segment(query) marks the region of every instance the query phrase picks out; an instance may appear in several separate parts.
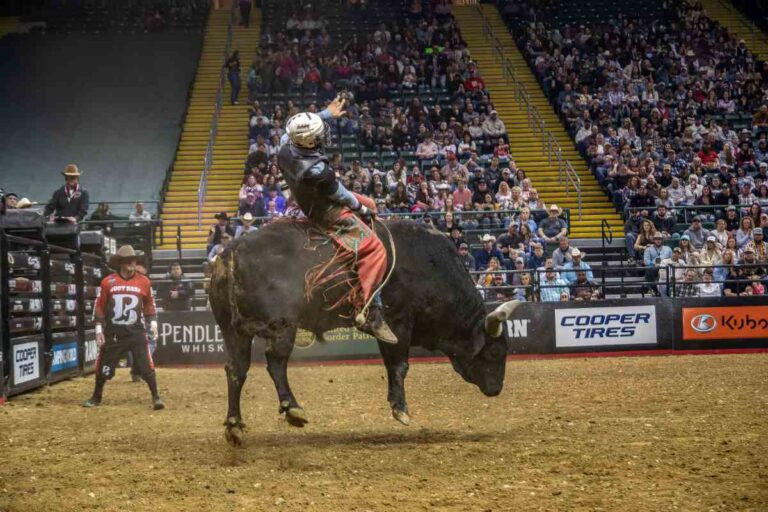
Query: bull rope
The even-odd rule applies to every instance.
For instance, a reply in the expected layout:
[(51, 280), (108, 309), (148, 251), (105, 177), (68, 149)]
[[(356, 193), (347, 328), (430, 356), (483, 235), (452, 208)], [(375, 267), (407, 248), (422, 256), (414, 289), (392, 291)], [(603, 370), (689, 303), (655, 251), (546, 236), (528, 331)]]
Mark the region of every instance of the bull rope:
[[(391, 232), (382, 220), (381, 225), (387, 233), (389, 243), (392, 250), (392, 262), (389, 270), (384, 279), (364, 305), (359, 314), (356, 316), (355, 321), (358, 325), (362, 325), (366, 320), (370, 306), (376, 295), (380, 293), (391, 277), (397, 261), (397, 253)], [(375, 219), (372, 219), (371, 224), (371, 229), (376, 237), (376, 223)]]

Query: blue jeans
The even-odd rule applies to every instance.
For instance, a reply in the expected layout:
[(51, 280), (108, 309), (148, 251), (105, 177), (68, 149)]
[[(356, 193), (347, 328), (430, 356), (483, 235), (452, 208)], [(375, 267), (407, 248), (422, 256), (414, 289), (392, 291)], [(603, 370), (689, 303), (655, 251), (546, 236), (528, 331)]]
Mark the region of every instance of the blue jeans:
[(232, 105), (236, 102), (241, 88), (241, 84), (239, 72), (231, 71), (228, 74), (228, 79), (230, 83), (231, 87), (230, 101)]
[(634, 246), (638, 235), (634, 233), (626, 233), (625, 238), (626, 248), (629, 258), (636, 258)]

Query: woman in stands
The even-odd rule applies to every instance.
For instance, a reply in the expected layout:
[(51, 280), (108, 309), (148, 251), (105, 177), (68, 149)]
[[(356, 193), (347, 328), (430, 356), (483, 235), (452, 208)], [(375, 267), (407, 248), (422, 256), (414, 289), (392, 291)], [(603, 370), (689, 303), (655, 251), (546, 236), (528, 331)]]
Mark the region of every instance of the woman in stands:
[(729, 273), (729, 267), (736, 264), (734, 253), (731, 249), (725, 249), (722, 254), (720, 266), (714, 267), (713, 272), (714, 281), (722, 283), (726, 280)]
[(740, 222), (739, 229), (735, 231), (735, 236), (736, 244), (740, 251), (742, 249), (752, 240), (752, 232), (755, 226), (753, 219), (749, 216), (744, 216)]
[(391, 193), (388, 202), (388, 208), (394, 213), (407, 213), (411, 211), (412, 201), (410, 197), (408, 196), (405, 184), (400, 181), (398, 181), (395, 188), (395, 192)]
[(392, 193), (394, 193), (399, 183), (407, 184), (407, 176), (403, 162), (399, 160), (393, 164), (393, 168), (386, 173), (386, 188)]
[(728, 240), (731, 235), (727, 230), (726, 223), (724, 219), (717, 219), (715, 230), (711, 232), (711, 235), (715, 237), (720, 248), (725, 248)]
[(756, 227), (760, 226), (762, 211), (763, 213), (763, 209), (758, 202), (754, 202), (749, 209), (748, 215), (752, 218), (753, 224)]
[(495, 196), (495, 198), (501, 210), (507, 210), (512, 209), (512, 205), (513, 197), (511, 190), (506, 182), (502, 181), (499, 186), (499, 189)]
[(494, 256), (490, 258), (486, 272), (488, 273), (480, 274), (477, 282), (481, 287), (485, 288), (493, 285), (494, 277), (493, 272), (501, 271), (499, 259)]
[(726, 143), (723, 147), (719, 155), (720, 165), (726, 165), (730, 168), (733, 168), (737, 164), (735, 155), (730, 144)]
[(657, 231), (652, 221), (645, 219), (642, 223), (634, 245), (635, 256), (636, 255), (635, 259), (641, 259), (646, 247), (653, 244), (653, 239)]
[(458, 156), (460, 160), (464, 160), (468, 159), (471, 155), (472, 151), (476, 151), (477, 147), (470, 134), (467, 130), (463, 134), (463, 140), (458, 145), (457, 152), (458, 150)]
[(739, 259), (741, 256), (741, 252), (739, 248), (736, 241), (735, 236), (730, 236), (726, 242), (725, 250), (730, 250), (733, 254), (736, 259)]
[[(697, 206), (715, 206), (715, 198), (709, 185), (704, 185), (701, 189), (701, 195), (694, 200), (693, 204)], [(715, 212), (711, 207), (706, 209), (698, 210), (695, 213), (706, 221), (711, 222), (715, 220)]]
[(696, 251), (690, 242), (689, 235), (683, 235), (680, 240), (678, 246), (681, 251), (681, 258), (687, 263), (691, 262), (692, 256)]
[(535, 231), (531, 231), (529, 225), (521, 221), (519, 229), (519, 232), (522, 239), (521, 243), (522, 249), (526, 254), (530, 254), (532, 244), (536, 244), (538, 241)]
[[(763, 209), (768, 208), (768, 184), (762, 183), (758, 189), (758, 193), (756, 199), (758, 205)], [(759, 226), (759, 216), (756, 222)]]

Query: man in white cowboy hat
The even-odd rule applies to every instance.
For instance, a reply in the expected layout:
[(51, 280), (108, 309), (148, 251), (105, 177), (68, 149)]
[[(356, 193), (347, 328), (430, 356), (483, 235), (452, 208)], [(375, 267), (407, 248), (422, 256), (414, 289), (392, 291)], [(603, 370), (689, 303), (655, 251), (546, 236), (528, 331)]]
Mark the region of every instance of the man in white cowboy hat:
[(121, 247), (109, 260), (109, 266), (118, 271), (103, 278), (100, 287), (100, 293), (94, 308), (96, 342), (99, 349), (96, 364), (96, 377), (93, 395), (83, 405), (90, 408), (101, 404), (103, 389), (106, 381), (114, 377), (116, 368), (121, 357), (130, 351), (134, 359), (134, 367), (149, 386), (154, 410), (161, 410), (165, 406), (158, 392), (155, 372), (146, 331), (146, 321), (150, 326), (150, 330), (154, 339), (159, 334), (154, 300), (152, 294), (150, 280), (144, 275), (136, 271), (137, 265), (136, 261), (139, 256), (129, 244)]
[(240, 217), (240, 225), (236, 228), (235, 238), (238, 238), (244, 235), (257, 231), (257, 228), (253, 224), (255, 219), (250, 212), (247, 212)]
[(73, 164), (68, 164), (62, 174), (65, 178), (65, 185), (55, 191), (45, 208), (44, 214), (51, 221), (57, 220), (67, 222), (76, 223), (84, 219), (89, 207), (89, 199), (88, 192), (80, 185), (79, 180), (81, 174), (77, 166)]
[(483, 270), (487, 268), (492, 257), (496, 257), (500, 263), (503, 261), (503, 254), (496, 246), (496, 237), (486, 232), (480, 240), (482, 243), (482, 248), (477, 251), (474, 255), (475, 263), (475, 270)]
[(548, 243), (555, 243), (561, 238), (567, 236), (567, 226), (566, 221), (559, 217), (560, 211), (557, 205), (554, 204), (549, 207), (549, 215), (539, 223), (538, 230), (538, 234), (541, 239)]
[[(358, 233), (359, 244), (354, 247), (355, 257), (355, 267), (361, 292), (361, 300), (354, 304), (358, 314), (354, 317), (357, 328), (386, 343), (397, 343), (397, 338), (384, 319), (382, 302), (376, 291), (384, 278), (388, 262), (386, 250), (376, 234), (366, 223), (376, 212), (376, 204), (372, 199), (350, 191), (338, 180), (324, 149), (330, 140), (330, 129), (326, 121), (345, 115), (344, 107), (349, 96), (345, 94), (336, 98), (321, 113), (301, 112), (288, 119), (286, 123), (286, 132), (281, 139), (281, 147), (278, 153), (278, 163), (293, 198), (307, 217), (326, 231), (336, 232), (341, 228)], [(365, 316), (365, 306), (370, 306)]]
[(594, 277), (590, 265), (582, 260), (582, 253), (578, 248), (574, 248), (571, 252), (572, 261), (566, 262), (563, 266), (563, 271), (561, 276), (569, 285), (574, 283), (577, 279), (577, 271), (584, 271), (588, 280), (592, 281)]

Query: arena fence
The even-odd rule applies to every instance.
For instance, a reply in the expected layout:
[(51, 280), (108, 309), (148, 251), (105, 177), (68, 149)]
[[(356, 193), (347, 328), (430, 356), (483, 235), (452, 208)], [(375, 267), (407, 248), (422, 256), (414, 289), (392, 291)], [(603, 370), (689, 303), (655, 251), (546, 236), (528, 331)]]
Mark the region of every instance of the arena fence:
[[(92, 371), (95, 365), (97, 353), (93, 328), (92, 313), (103, 271), (103, 255), (84, 252), (79, 246), (79, 235), (75, 232), (74, 243), (65, 246), (49, 243), (44, 223), (17, 223), (12, 213), (0, 218), (0, 311), (2, 318), (0, 333), (0, 401), (11, 395)], [(20, 236), (12, 232), (23, 232), (25, 236)], [(20, 214), (29, 217), (29, 211)]]
[[(726, 299), (718, 298), (673, 299), (669, 298), (634, 299), (581, 302), (523, 303), (505, 326), (509, 354), (544, 354), (663, 349), (678, 350), (738, 348), (768, 348), (768, 305), (763, 297), (735, 297)], [(223, 337), (211, 313), (207, 311), (191, 312), (160, 312), (158, 345), (154, 357), (156, 363), (162, 365), (221, 365), (227, 360)], [(299, 331), (292, 359), (299, 361), (320, 361), (379, 358), (378, 342), (353, 328), (341, 328), (325, 334), (326, 343), (317, 343), (310, 332)], [(252, 353), (254, 361), (264, 362), (264, 341), (256, 339)], [(427, 357), (444, 355), (413, 346), (410, 354), (415, 357)], [(488, 310), (494, 308), (496, 304), (488, 304)]]

